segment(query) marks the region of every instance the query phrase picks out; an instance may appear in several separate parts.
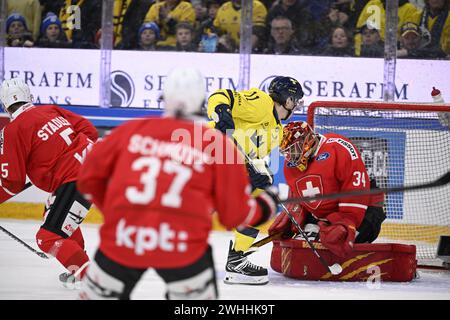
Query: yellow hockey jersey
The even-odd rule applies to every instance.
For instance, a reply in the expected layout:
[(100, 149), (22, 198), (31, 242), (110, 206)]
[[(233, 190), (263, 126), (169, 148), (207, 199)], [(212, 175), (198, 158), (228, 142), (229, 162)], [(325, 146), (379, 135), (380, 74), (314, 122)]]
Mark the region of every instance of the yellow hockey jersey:
[[(272, 150), (278, 146), (282, 138), (282, 126), (276, 112), (272, 98), (266, 93), (256, 88), (242, 91), (224, 90), (218, 90), (209, 96), (208, 102), (207, 113), (209, 118), (212, 119), (212, 114), (217, 106), (223, 104), (229, 106), (235, 126), (233, 137), (243, 150), (252, 159), (256, 158), (261, 159), (269, 155)], [(214, 121), (212, 121), (210, 126), (214, 127)]]
[(123, 23), (125, 15), (132, 1), (133, 0), (116, 0), (115, 2), (114, 0), (113, 17), (113, 30), (115, 39), (114, 44), (115, 45), (119, 44), (121, 42), (122, 38)]
[[(383, 3), (379, 0), (370, 0), (365, 6), (357, 20), (357, 29), (362, 28), (365, 24), (369, 22), (372, 26), (376, 26), (379, 31), (381, 39), (384, 41), (385, 31), (386, 16), (385, 9)], [(399, 7), (398, 12), (398, 22), (397, 26), (398, 38), (400, 35), (400, 28), (404, 23), (412, 20), (418, 10), (413, 4), (409, 3), (405, 3)], [(355, 55), (360, 57), (361, 51), (362, 38), (360, 33), (357, 33), (354, 38), (355, 50)]]
[[(159, 41), (157, 45), (166, 46), (176, 46), (176, 39), (175, 34), (169, 33), (169, 28), (165, 21), (160, 21), (159, 14), (161, 7), (165, 6), (165, 1), (161, 1), (163, 2), (158, 2), (152, 5), (146, 15), (144, 22), (153, 22), (157, 23), (160, 27), (163, 40)], [(186, 22), (190, 23), (194, 25), (196, 17), (195, 11), (191, 3), (187, 1), (180, 1), (178, 5), (169, 12), (168, 17), (173, 19), (177, 22)]]
[[(448, 55), (450, 55), (450, 11), (444, 23), (443, 28), (439, 42), (441, 49)], [(428, 18), (426, 22), (426, 28), (430, 31), (431, 31), (434, 25), (437, 20), (438, 16), (434, 16), (436, 17), (428, 17)], [(421, 24), (422, 15), (423, 11), (417, 11), (412, 20), (411, 21), (419, 25)]]
[[(236, 9), (233, 5), (232, 1), (228, 1), (223, 4), (218, 10), (216, 16), (214, 20), (213, 25), (217, 28), (223, 33), (229, 34), (236, 44), (239, 44), (240, 32), (241, 9)], [(267, 10), (263, 3), (257, 0), (253, 0), (253, 15), (252, 19), (253, 23), (253, 26), (265, 26), (265, 23), (267, 14)]]

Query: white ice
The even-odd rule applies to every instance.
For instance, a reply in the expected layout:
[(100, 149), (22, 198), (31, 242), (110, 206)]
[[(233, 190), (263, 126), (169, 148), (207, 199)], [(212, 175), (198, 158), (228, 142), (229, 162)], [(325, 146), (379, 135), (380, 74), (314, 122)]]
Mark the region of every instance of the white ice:
[[(259, 251), (249, 256), (252, 262), (269, 268), (270, 283), (262, 286), (230, 285), (223, 284), (224, 268), (227, 255), (229, 241), (234, 238), (231, 232), (213, 232), (209, 240), (213, 248), (216, 271), (218, 282), (220, 299), (229, 300), (317, 300), (342, 299), (346, 300), (399, 299), (404, 300), (415, 299), (450, 299), (450, 273), (446, 271), (431, 271), (419, 270), (420, 278), (408, 283), (357, 283), (353, 282), (341, 283), (321, 281), (303, 281), (287, 278), (270, 269), (269, 265), (271, 248), (271, 244), (261, 247)], [(0, 300), (16, 300), (77, 299), (78, 290), (68, 290), (59, 283), (58, 276), (64, 270), (55, 259), (48, 260), (41, 258), (27, 249), (4, 233), (0, 231)], [(164, 299), (164, 284), (153, 271), (149, 269), (131, 295), (131, 299), (141, 299), (160, 300)], [(0, 219), (0, 225), (20, 238), (36, 249), (34, 236), (39, 227), (39, 221), (29, 221), (5, 219)], [(98, 241), (98, 225), (84, 224), (82, 228), (85, 237), (87, 253), (92, 257), (95, 252)]]

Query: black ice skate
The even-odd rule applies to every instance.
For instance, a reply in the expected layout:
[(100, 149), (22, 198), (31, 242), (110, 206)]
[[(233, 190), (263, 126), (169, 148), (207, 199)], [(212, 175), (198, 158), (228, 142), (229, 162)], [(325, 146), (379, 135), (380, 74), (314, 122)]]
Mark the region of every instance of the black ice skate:
[(224, 283), (229, 284), (240, 284), (263, 285), (269, 283), (268, 277), (268, 273), (267, 269), (253, 264), (249, 261), (247, 257), (251, 252), (245, 253), (241, 251), (235, 251), (233, 248), (233, 243), (231, 240), (230, 243), (229, 252), (226, 267), (226, 272), (225, 276)]

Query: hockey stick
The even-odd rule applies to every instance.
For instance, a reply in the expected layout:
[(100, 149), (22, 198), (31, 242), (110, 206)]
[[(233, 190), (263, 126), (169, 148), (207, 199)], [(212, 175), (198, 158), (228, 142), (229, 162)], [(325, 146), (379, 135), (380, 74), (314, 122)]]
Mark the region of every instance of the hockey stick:
[(258, 248), (262, 246), (275, 240), (281, 239), (283, 234), (283, 232), (279, 232), (272, 235), (270, 235), (252, 244), (250, 248)]
[(0, 226), (0, 230), (1, 230), (15, 240), (20, 243), (28, 249), (42, 258), (47, 259), (49, 259), (49, 257), (44, 253), (36, 250), (30, 246), (22, 240), (4, 228), (5, 227)]
[[(49, 257), (44, 253), (36, 250), (30, 246), (22, 240), (9, 231), (4, 228), (5, 227), (0, 226), (0, 230), (2, 231), (15, 240), (20, 243), (28, 249), (42, 258), (47, 259), (49, 259)], [(22, 192), (32, 186), (32, 184), (31, 182), (27, 182), (23, 190), (20, 192)]]
[(336, 199), (345, 197), (349, 197), (369, 195), (410, 191), (443, 186), (450, 182), (450, 171), (433, 181), (421, 184), (414, 185), (408, 186), (401, 186), (381, 188), (359, 191), (341, 192), (329, 194), (320, 195), (309, 197), (304, 197), (290, 198), (281, 201), (282, 204), (293, 203), (301, 203), (305, 202), (321, 200), (326, 199)]

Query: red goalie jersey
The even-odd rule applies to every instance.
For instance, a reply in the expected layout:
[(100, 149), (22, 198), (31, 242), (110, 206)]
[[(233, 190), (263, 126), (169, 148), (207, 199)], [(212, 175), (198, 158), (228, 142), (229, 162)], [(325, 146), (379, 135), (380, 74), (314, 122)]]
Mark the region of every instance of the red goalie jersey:
[[(322, 194), (328, 194), (346, 191), (366, 190), (370, 190), (370, 183), (368, 175), (360, 154), (356, 147), (346, 138), (337, 134), (325, 134), (320, 137), (320, 144), (306, 171), (302, 172), (297, 167), (289, 167), (287, 161), (284, 169), (286, 180), (290, 188), (291, 196), (298, 197), (316, 196)], [(376, 197), (370, 196), (359, 196), (336, 199), (313, 201), (302, 204), (304, 211), (310, 213), (316, 218), (330, 221), (331, 223), (340, 222), (359, 227), (364, 217), (367, 207), (373, 205), (380, 201), (380, 196)], [(290, 209), (297, 210), (301, 210), (300, 206), (294, 206)]]
[(23, 189), (27, 175), (33, 184), (44, 191), (51, 193), (64, 183), (76, 180), (79, 167), (92, 143), (97, 139), (97, 130), (87, 119), (54, 105), (36, 106), (28, 102), (13, 113), (11, 122), (0, 131), (0, 154), (1, 174), (0, 203), (5, 201)]
[[(197, 260), (206, 250), (208, 236), (212, 226), (212, 212), (217, 209), (220, 222), (227, 228), (259, 221), (262, 213), (261, 209), (250, 195), (250, 186), (243, 161), (236, 164), (236, 160), (240, 155), (233, 143), (217, 130), (207, 128), (197, 123), (173, 118), (135, 120), (113, 130), (111, 134), (96, 145), (88, 156), (80, 172), (78, 183), (79, 190), (92, 197), (92, 201), (104, 214), (104, 223), (100, 231), (100, 250), (111, 259), (128, 267), (143, 268), (149, 267), (168, 268), (185, 266)], [(224, 161), (234, 159), (233, 163), (225, 165)]]

